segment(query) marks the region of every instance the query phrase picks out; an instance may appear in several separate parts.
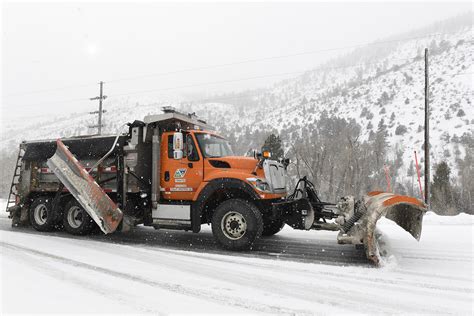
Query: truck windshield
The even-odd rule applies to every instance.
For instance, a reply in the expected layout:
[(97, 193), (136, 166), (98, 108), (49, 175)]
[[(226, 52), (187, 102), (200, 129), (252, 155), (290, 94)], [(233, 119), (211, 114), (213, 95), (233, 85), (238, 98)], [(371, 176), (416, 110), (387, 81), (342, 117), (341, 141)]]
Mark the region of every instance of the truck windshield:
[(195, 134), (199, 144), (199, 146), (204, 157), (209, 158), (232, 156), (233, 152), (230, 145), (227, 140), (217, 136), (209, 134), (203, 133), (197, 133)]

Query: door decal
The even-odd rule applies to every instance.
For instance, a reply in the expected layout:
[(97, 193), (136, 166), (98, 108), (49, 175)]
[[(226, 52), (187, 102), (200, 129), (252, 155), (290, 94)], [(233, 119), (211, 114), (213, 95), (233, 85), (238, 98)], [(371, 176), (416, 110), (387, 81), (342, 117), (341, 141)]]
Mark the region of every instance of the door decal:
[(176, 169), (174, 176), (174, 178), (184, 178), (185, 175), (187, 170), (186, 168), (178, 168), (180, 169)]

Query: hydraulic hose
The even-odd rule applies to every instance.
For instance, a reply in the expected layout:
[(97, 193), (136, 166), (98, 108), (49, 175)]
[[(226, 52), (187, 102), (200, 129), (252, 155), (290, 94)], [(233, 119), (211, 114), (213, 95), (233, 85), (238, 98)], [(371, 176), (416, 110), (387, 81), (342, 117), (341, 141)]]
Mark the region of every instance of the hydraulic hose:
[(124, 124), (119, 127), (116, 137), (112, 146), (108, 152), (100, 159), (90, 168), (89, 173), (103, 162), (113, 151), (114, 150), (119, 138), (121, 134), (121, 129), (125, 126), (127, 126), (127, 124)]

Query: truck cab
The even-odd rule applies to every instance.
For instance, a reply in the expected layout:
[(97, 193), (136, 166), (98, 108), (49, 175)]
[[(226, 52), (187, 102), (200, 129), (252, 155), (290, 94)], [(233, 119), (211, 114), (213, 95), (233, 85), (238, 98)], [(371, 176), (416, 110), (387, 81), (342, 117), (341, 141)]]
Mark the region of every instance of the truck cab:
[[(170, 110), (161, 115), (145, 117), (145, 124), (142, 128), (146, 143), (147, 135), (151, 135), (152, 147), (152, 175), (159, 175), (152, 182), (151, 203), (152, 225), (158, 228), (178, 228), (199, 232), (202, 224), (212, 224), (214, 234), (226, 248), (243, 249), (249, 247), (257, 236), (274, 234), (281, 229), (284, 224), (282, 219), (274, 217), (272, 204), (286, 197), (286, 164), (271, 159), (269, 154), (248, 157), (236, 156), (227, 140), (213, 131), (209, 125), (194, 117)], [(239, 213), (239, 209), (245, 209), (246, 215)], [(234, 210), (221, 215), (223, 210)], [(159, 185), (152, 185), (159, 181)]]
[[(250, 184), (261, 199), (277, 199), (286, 195), (284, 165), (268, 160), (263, 163), (271, 169), (272, 164), (277, 164), (273, 168), (281, 167), (281, 172), (266, 176), (263, 166), (258, 166), (259, 160), (254, 157), (248, 157), (236, 156), (227, 140), (221, 136), (210, 131), (190, 130), (182, 132), (183, 146), (182, 155), (174, 155), (175, 151), (173, 148), (176, 132), (166, 132), (162, 134), (161, 153), (161, 173), (160, 182), (164, 200), (179, 200), (196, 201), (201, 191), (210, 181), (221, 178), (232, 178)], [(271, 188), (269, 183), (274, 184)]]

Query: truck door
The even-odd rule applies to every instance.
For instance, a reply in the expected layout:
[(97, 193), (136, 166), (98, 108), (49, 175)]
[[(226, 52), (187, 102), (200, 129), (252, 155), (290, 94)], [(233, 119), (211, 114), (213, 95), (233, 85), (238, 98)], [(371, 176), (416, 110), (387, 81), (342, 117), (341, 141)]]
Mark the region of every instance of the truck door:
[(168, 132), (163, 134), (162, 141), (162, 153), (161, 184), (162, 198), (168, 200), (180, 200), (191, 201), (200, 184), (203, 180), (203, 160), (197, 148), (197, 144), (192, 133), (184, 133), (184, 154), (182, 159), (173, 159), (173, 132)]

